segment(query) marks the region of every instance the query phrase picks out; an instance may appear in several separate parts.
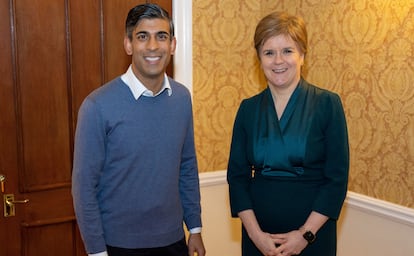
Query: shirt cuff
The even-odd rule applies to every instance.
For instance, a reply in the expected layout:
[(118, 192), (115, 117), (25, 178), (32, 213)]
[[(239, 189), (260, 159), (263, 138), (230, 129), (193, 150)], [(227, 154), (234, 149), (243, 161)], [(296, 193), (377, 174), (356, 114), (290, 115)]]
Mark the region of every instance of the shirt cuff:
[(88, 254), (88, 256), (108, 256), (108, 255), (107, 251), (105, 251), (103, 252), (91, 254)]
[(191, 234), (196, 234), (201, 233), (202, 228), (200, 227), (196, 227), (189, 230), (190, 235)]

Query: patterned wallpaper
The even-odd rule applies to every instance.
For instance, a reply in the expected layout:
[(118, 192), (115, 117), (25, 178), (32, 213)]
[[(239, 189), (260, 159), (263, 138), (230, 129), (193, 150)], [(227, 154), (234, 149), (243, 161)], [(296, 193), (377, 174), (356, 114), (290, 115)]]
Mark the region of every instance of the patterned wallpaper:
[(193, 0), (193, 83), (196, 142), (200, 171), (205, 172), (226, 169), (234, 117), (241, 100), (257, 93), (265, 87), (264, 77), (260, 71), (253, 46), (253, 35), (256, 24), (261, 17), (274, 10), (284, 10), (301, 16), (306, 20), (309, 36), (309, 53), (306, 57), (306, 67), (305, 78), (312, 83), (339, 93), (343, 101), (347, 117), (351, 149), (350, 190), (384, 200), (414, 208), (414, 22), (414, 0), (300, 0), (295, 1), (289, 0)]

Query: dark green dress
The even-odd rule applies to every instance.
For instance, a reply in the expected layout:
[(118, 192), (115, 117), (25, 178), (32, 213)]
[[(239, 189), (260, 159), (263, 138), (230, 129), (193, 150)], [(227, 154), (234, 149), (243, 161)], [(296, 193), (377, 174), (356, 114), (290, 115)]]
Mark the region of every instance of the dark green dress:
[[(271, 233), (283, 233), (298, 229), (304, 224), (312, 210), (329, 217), (328, 221), (318, 232), (316, 241), (305, 248), (300, 256), (336, 256), (336, 223), (346, 195), (349, 169), (349, 149), (346, 122), (343, 108), (338, 95), (310, 84), (302, 79), (292, 95), (280, 120), (278, 119), (269, 87), (254, 97), (243, 100), (238, 111), (234, 125), (227, 177), (229, 186), (232, 217), (237, 217), (238, 212), (248, 209), (253, 209), (263, 231)], [(250, 240), (243, 228), (242, 237), (242, 255), (251, 256), (262, 255)]]

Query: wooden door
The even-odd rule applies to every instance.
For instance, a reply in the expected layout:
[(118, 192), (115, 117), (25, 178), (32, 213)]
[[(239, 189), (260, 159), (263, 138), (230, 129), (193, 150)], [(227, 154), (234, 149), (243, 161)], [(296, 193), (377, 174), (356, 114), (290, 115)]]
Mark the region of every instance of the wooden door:
[[(156, 2), (163, 6), (171, 13), (172, 7), (171, 1), (79, 0), (0, 0), (0, 174), (4, 175), (4, 191), (0, 191), (0, 256), (64, 256), (85, 255), (83, 246), (77, 228), (72, 205), (71, 190), (71, 175), (74, 131), (76, 126), (77, 111), (84, 97), (95, 88), (125, 72), (130, 60), (123, 50), (124, 23), (128, 10), (136, 4), (146, 2)], [(4, 197), (13, 194), (15, 201), (29, 199), (28, 203), (15, 203), (15, 216), (4, 217)]]

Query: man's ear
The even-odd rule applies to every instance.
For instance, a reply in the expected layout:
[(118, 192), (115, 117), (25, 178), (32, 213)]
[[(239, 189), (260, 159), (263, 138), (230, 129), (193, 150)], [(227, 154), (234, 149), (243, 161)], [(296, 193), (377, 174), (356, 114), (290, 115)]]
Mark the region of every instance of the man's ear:
[(132, 43), (130, 39), (129, 39), (127, 35), (125, 36), (124, 37), (124, 48), (127, 55), (132, 55), (133, 51)]
[(173, 37), (173, 39), (171, 41), (171, 49), (170, 47), (171, 51), (171, 55), (174, 55), (175, 54), (176, 46), (177, 42), (175, 37)]

